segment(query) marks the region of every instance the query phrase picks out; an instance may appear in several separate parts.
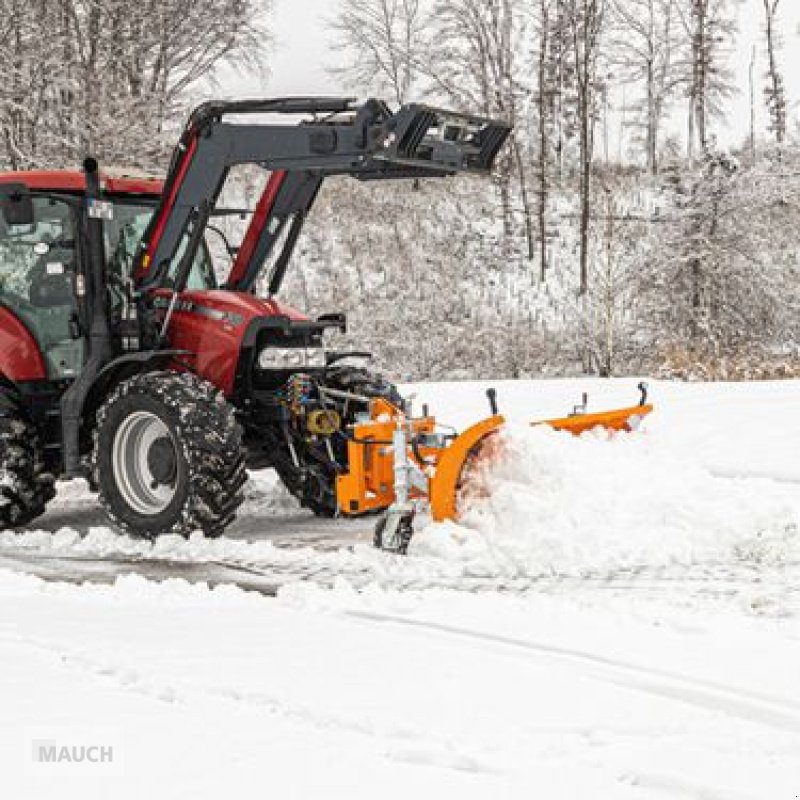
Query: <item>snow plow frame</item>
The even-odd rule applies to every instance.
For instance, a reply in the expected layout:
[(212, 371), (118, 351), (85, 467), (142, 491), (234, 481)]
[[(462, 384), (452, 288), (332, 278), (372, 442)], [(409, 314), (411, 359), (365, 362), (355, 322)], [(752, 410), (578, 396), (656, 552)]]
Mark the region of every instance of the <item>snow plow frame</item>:
[[(386, 550), (405, 554), (412, 534), (416, 500), (429, 500), (431, 518), (436, 522), (459, 519), (459, 497), (464, 487), (465, 469), (472, 459), (487, 458), (479, 453), (483, 445), (497, 435), (506, 424), (506, 418), (498, 413), (494, 390), (489, 390), (488, 395), (493, 412), (491, 416), (471, 426), (458, 435), (437, 433), (437, 420), (426, 413), (416, 418), (382, 398), (371, 402), (369, 419), (354, 428), (348, 444), (348, 471), (337, 478), (337, 497), (342, 514), (349, 516), (378, 511), (386, 512), (376, 527), (375, 545)], [(647, 402), (647, 387), (640, 383), (641, 399), (639, 405), (595, 413), (585, 413), (586, 400), (570, 415), (556, 419), (531, 422), (532, 427), (542, 425), (577, 436), (598, 428), (613, 432), (636, 430), (644, 418), (654, 411), (654, 406)]]

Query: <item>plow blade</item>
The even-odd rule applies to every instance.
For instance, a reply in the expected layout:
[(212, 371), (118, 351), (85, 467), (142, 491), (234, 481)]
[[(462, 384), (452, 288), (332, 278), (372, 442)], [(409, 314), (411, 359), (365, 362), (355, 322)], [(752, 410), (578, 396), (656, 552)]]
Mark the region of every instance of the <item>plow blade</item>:
[[(473, 498), (487, 495), (491, 489), (486, 486), (481, 474), (482, 468), (502, 457), (497, 435), (507, 422), (502, 415), (495, 415), (480, 422), (461, 433), (441, 455), (436, 466), (435, 474), (430, 479), (429, 497), (432, 519), (436, 521), (457, 520), (459, 515), (459, 499), (465, 497)], [(578, 436), (586, 432), (599, 428), (614, 432), (636, 430), (644, 418), (654, 410), (652, 405), (644, 405), (590, 414), (579, 414), (562, 418), (531, 423), (532, 427), (542, 425)]]
[(458, 499), (464, 484), (468, 466), (484, 461), (488, 457), (486, 443), (491, 441), (505, 424), (505, 418), (499, 415), (495, 415), (480, 422), (461, 433), (442, 454), (437, 464), (435, 473), (430, 480), (429, 495), (432, 519), (439, 522), (458, 518)]

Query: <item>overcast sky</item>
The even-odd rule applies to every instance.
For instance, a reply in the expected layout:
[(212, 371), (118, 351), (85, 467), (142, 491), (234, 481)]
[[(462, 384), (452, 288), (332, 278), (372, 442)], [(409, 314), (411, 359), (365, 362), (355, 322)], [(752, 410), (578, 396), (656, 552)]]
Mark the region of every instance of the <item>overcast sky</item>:
[[(288, 95), (341, 94), (342, 90), (325, 70), (334, 61), (330, 51), (330, 38), (324, 21), (336, 13), (337, 0), (274, 0), (274, 12), (271, 26), (275, 37), (275, 50), (270, 60), (271, 76), (265, 84), (257, 80), (228, 77), (223, 80), (226, 91), (243, 96), (265, 94), (275, 96)], [(760, 128), (764, 126), (763, 93), (765, 63), (762, 40), (763, 0), (739, 0), (739, 34), (731, 66), (735, 68), (740, 94), (732, 104), (726, 125), (714, 124), (720, 143), (731, 144), (740, 141), (749, 131), (749, 95), (748, 72), (750, 56), (753, 45), (757, 45), (757, 104)], [(790, 118), (797, 121), (800, 117), (800, 36), (800, 2), (796, 0), (782, 0), (781, 29), (784, 44), (780, 57), (784, 72), (791, 109)]]

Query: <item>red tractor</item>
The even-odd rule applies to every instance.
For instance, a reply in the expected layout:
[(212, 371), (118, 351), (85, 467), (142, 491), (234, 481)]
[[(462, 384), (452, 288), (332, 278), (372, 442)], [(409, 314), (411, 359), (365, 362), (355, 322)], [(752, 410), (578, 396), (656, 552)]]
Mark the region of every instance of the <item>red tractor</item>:
[[(204, 104), (193, 113), (176, 149), (165, 181), (102, 176), (95, 161), (87, 158), (83, 172), (21, 172), (0, 176), (0, 528), (24, 526), (44, 512), (58, 478), (85, 477), (114, 521), (133, 535), (187, 534), (195, 529), (216, 536), (234, 519), (249, 468), (273, 467), (300, 502), (319, 515), (380, 510), (393, 502), (392, 486), (369, 487), (368, 460), (381, 442), (356, 441), (357, 426), (369, 421), (370, 405), (378, 398), (397, 410), (404, 406), (394, 387), (351, 361), (353, 354), (326, 351), (323, 340), (328, 329), (345, 330), (346, 319), (338, 313), (311, 319), (277, 300), (293, 251), (324, 178), (349, 175), (361, 180), (440, 177), (462, 172), (488, 174), (511, 129), (502, 123), (411, 104), (394, 113), (374, 99), (360, 106), (347, 99), (296, 99)], [(230, 263), (223, 281), (205, 237), (218, 218), (246, 211), (221, 207), (219, 198), (231, 167), (253, 164), (269, 172), (265, 190), (249, 212), (249, 226), (239, 246), (228, 248)], [(420, 424), (414, 452), (439, 446), (428, 424)], [(301, 116), (301, 123), (266, 124), (267, 113)], [(351, 473), (356, 452), (360, 484), (340, 480)], [(345, 501), (338, 484), (349, 486)]]

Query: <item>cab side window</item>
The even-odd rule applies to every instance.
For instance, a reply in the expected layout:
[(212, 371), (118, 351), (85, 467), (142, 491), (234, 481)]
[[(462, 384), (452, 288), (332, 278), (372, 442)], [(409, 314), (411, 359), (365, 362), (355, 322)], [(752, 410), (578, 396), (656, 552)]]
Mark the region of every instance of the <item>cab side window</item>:
[(51, 379), (69, 378), (78, 374), (83, 363), (84, 343), (77, 330), (76, 272), (77, 260), (74, 210), (67, 202), (43, 197), (33, 197), (33, 216), (27, 224), (18, 224), (0, 214), (0, 303), (22, 321), (36, 340), (42, 353)]

